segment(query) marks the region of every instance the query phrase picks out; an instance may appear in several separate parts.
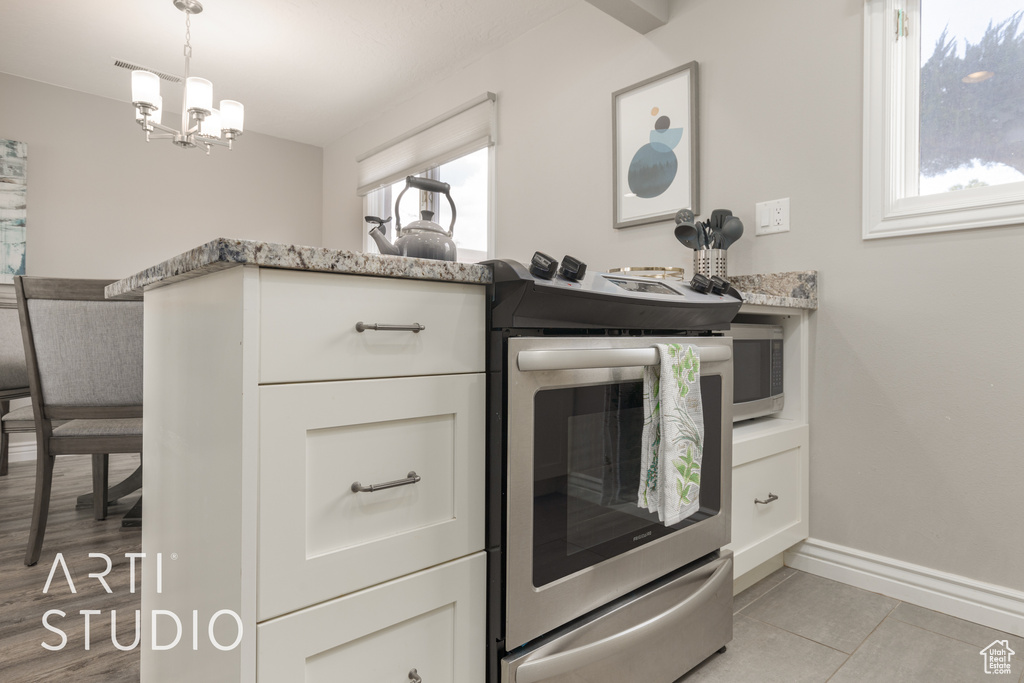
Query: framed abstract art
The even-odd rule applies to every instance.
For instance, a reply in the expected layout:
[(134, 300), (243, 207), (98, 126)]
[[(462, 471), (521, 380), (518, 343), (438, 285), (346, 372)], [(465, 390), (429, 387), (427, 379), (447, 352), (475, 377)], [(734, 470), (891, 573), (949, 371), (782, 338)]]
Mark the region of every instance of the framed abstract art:
[(613, 228), (622, 228), (668, 220), (680, 209), (687, 208), (699, 215), (699, 186), (698, 63), (694, 61), (614, 92), (612, 96), (613, 150)]

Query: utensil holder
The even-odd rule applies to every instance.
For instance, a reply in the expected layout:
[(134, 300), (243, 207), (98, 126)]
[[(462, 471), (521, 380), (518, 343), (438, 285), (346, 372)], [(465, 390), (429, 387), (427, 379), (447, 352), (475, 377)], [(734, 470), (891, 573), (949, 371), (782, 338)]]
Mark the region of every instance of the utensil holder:
[(723, 249), (694, 250), (694, 272), (709, 277), (718, 276), (723, 278), (727, 278), (727, 251)]

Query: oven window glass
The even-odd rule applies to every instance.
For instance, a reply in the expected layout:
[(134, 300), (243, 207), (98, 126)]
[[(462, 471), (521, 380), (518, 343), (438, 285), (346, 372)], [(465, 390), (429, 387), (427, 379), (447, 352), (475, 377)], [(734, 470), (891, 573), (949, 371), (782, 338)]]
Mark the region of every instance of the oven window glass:
[(657, 515), (637, 506), (643, 414), (643, 382), (637, 381), (543, 390), (535, 395), (533, 579), (536, 588), (713, 516), (720, 508), (721, 432), (721, 376), (709, 375), (701, 378), (705, 431), (699, 512), (669, 528), (658, 521)]
[(750, 340), (734, 339), (733, 345), (734, 367), (734, 402), (738, 404), (766, 398), (771, 395), (770, 380), (770, 356), (771, 348), (768, 340)]

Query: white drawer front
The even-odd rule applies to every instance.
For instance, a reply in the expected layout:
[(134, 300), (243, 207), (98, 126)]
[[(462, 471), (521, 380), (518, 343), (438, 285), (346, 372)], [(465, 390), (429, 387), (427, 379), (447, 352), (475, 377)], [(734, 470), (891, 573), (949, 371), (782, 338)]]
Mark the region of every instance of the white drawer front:
[[(738, 554), (746, 548), (774, 535), (782, 534), (801, 525), (803, 490), (803, 480), (801, 450), (798, 446), (738, 467), (733, 469), (732, 536), (731, 548)], [(779, 552), (801, 539), (782, 540), (782, 546), (774, 552)], [(779, 498), (766, 504), (754, 503), (755, 499), (767, 501), (771, 493)]]
[(414, 668), (424, 682), (479, 683), (485, 679), (485, 553), (473, 555), (257, 625), (257, 679), (262, 682), (303, 681), (310, 683), (336, 683), (343, 680), (361, 683), (395, 683), (410, 680), (409, 673)]
[[(485, 287), (471, 285), (357, 276), (260, 269), (260, 383), (266, 383), (477, 372), (485, 370)], [(398, 325), (420, 324), (426, 328), (421, 331), (357, 331), (356, 323)]]
[[(267, 386), (260, 388), (260, 488), (258, 561), (258, 619), (263, 620), (483, 549), (485, 375), (473, 374)], [(406, 479), (412, 470), (420, 481), (373, 492), (353, 492), (355, 481), (365, 486)]]

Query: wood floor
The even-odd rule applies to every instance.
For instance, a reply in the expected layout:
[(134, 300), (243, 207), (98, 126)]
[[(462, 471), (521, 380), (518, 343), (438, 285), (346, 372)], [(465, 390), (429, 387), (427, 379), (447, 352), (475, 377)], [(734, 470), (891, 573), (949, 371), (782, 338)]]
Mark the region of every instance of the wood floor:
[[(111, 507), (107, 521), (93, 521), (91, 507), (76, 509), (76, 497), (91, 490), (91, 462), (89, 456), (59, 456), (55, 465), (49, 519), (39, 564), (27, 568), (23, 563), (29, 529), (35, 477), (35, 463), (11, 462), (9, 474), (0, 478), (0, 680), (4, 683), (54, 681), (65, 683), (138, 683), (141, 645), (127, 652), (116, 649), (111, 640), (111, 611), (116, 609), (117, 639), (122, 646), (130, 646), (135, 636), (135, 611), (140, 609), (140, 566), (136, 566), (136, 593), (130, 591), (129, 562), (124, 553), (141, 552), (141, 528), (121, 528), (120, 518), (138, 500), (138, 492)], [(115, 484), (138, 467), (138, 455), (111, 455), (110, 460), (110, 481)], [(58, 551), (64, 555), (77, 593), (72, 593), (59, 566), (47, 594), (42, 592)], [(49, 623), (67, 634), (67, 642), (59, 652), (43, 649), (42, 643), (60, 646), (61, 636), (43, 627), (42, 618), (48, 610), (62, 610), (67, 617), (52, 616)], [(105, 578), (113, 593), (108, 594), (98, 580), (87, 575), (105, 570), (103, 558), (90, 558), (88, 553), (103, 553), (110, 557), (114, 568)], [(91, 616), (89, 650), (85, 649), (84, 619), (79, 610), (99, 610), (103, 613)]]

